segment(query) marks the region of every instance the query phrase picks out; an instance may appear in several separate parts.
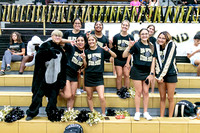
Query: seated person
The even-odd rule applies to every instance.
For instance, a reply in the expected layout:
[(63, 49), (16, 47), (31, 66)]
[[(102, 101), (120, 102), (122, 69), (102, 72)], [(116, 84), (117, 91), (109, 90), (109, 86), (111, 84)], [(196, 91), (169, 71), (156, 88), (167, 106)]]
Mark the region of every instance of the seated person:
[(31, 62), (33, 59), (35, 54), (39, 47), (43, 42), (38, 36), (33, 36), (31, 40), (31, 41), (28, 42), (27, 47), (27, 55), (23, 57), (23, 59), (20, 66), (19, 74), (23, 74), (24, 70), (26, 67), (25, 63), (27, 62)]
[(190, 60), (191, 64), (195, 65), (196, 67), (197, 65), (197, 76), (200, 76), (200, 44), (199, 46), (200, 42), (200, 33), (197, 33), (194, 37), (194, 44), (188, 48), (187, 55), (187, 56)]
[(10, 66), (12, 60), (12, 62), (17, 61), (21, 61), (23, 57), (25, 54), (25, 45), (22, 41), (20, 33), (16, 32), (13, 32), (10, 36), (10, 45), (9, 43), (8, 48), (5, 52), (2, 60), (0, 75), (0, 76), (5, 75), (5, 71), (11, 71), (11, 67)]

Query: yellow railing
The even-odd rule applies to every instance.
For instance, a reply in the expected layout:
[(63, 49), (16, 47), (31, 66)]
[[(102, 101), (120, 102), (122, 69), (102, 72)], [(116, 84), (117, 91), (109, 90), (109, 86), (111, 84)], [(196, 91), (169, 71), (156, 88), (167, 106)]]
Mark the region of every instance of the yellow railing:
[(141, 23), (145, 22), (156, 23), (199, 23), (199, 16), (200, 6), (196, 7), (178, 6), (171, 7), (173, 6), (161, 7), (162, 6), (153, 7), (148, 7), (144, 6), (138, 7), (127, 6), (105, 5), (47, 5), (40, 6), (32, 5), (0, 5), (0, 21), (5, 22), (46, 22), (65, 23), (69, 23), (77, 17), (81, 18), (83, 22), (87, 22), (102, 21), (105, 23), (120, 23), (122, 20), (127, 19), (131, 22)]
[[(105, 23), (119, 23), (126, 19), (127, 19), (131, 22), (140, 23), (199, 23), (200, 21), (199, 14), (200, 10), (200, 6), (195, 7), (189, 6), (190, 7), (184, 6), (169, 6), (165, 7), (159, 6), (155, 7), (141, 6), (139, 7), (124, 5), (119, 6), (115, 5), (69, 5), (45, 5), (41, 6), (31, 5), (0, 5), (0, 22), (42, 22), (44, 30), (45, 31), (45, 22), (60, 23), (71, 23), (76, 17), (80, 18), (84, 22), (89, 22), (102, 21)], [(1, 30), (0, 33), (1, 35)]]

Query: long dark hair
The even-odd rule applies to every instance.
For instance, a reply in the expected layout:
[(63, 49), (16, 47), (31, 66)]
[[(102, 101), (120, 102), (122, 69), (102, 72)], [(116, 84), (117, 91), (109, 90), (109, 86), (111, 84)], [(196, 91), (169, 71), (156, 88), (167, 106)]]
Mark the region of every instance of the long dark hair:
[(17, 35), (17, 43), (22, 43), (21, 34), (18, 32), (13, 32), (10, 36), (10, 44), (12, 45), (14, 42), (13, 38), (12, 40), (12, 35), (15, 34)]
[(79, 20), (80, 22), (82, 26), (82, 22), (80, 18), (75, 18), (72, 22), (73, 26), (76, 20)]

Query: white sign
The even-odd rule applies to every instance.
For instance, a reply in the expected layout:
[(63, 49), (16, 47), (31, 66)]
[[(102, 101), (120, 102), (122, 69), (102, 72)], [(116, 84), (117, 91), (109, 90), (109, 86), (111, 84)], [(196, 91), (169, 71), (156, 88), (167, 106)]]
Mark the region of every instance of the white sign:
[[(196, 24), (188, 23), (189, 24), (181, 23), (152, 23), (154, 24), (156, 28), (156, 32), (154, 36), (156, 39), (158, 35), (158, 34), (163, 31), (168, 31), (172, 36), (174, 41), (177, 45), (177, 56), (186, 56), (186, 52), (188, 48), (190, 48), (191, 45), (193, 45), (193, 38), (196, 33), (200, 31), (200, 24)], [(116, 34), (120, 32), (121, 28), (121, 24), (119, 23), (103, 23), (104, 27), (103, 31), (104, 35), (109, 36), (109, 39), (113, 39), (111, 38)], [(134, 35), (135, 40), (138, 40), (139, 36), (138, 35), (139, 30), (142, 28), (147, 28), (148, 25), (153, 24), (151, 23), (141, 23), (143, 24), (135, 23), (130, 23), (130, 27), (128, 32), (133, 35)], [(94, 30), (94, 23), (85, 23), (85, 31), (87, 31)]]

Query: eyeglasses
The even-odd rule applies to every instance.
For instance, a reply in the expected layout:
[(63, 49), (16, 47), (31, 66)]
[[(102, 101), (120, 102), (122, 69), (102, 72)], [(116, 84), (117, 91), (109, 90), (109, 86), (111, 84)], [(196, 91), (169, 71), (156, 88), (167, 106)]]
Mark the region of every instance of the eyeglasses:
[(159, 38), (157, 39), (166, 40), (166, 38), (157, 37)]
[(78, 25), (82, 23), (74, 23), (74, 24)]
[(142, 36), (147, 35), (148, 35), (148, 33), (143, 33), (140, 35), (144, 35)]

